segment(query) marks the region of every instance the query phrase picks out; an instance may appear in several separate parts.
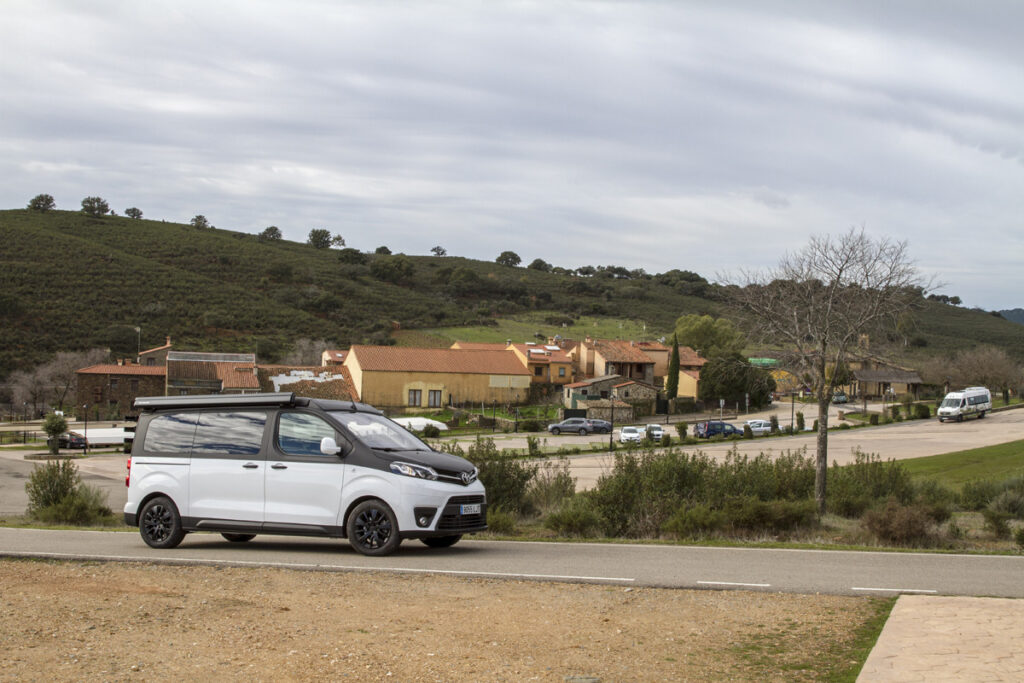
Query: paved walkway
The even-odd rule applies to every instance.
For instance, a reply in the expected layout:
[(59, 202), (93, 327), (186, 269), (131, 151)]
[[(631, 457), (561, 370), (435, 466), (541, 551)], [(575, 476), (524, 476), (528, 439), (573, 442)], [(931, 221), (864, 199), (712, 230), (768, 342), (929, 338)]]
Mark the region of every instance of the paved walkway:
[(871, 652), (857, 680), (866, 683), (895, 681), (904, 682), (953, 682), (1024, 681), (1024, 651), (1021, 647), (1021, 637), (1024, 632), (1024, 600), (996, 598), (980, 598), (904, 595), (899, 598), (875, 646)]

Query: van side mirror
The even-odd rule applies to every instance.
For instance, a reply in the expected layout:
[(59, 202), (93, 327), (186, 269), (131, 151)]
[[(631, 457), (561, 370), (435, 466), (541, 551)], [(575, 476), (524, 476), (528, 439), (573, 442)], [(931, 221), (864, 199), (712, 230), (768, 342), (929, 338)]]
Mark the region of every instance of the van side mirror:
[(325, 437), (321, 440), (320, 447), (320, 451), (326, 455), (336, 455), (340, 453), (342, 449), (338, 445), (333, 437)]

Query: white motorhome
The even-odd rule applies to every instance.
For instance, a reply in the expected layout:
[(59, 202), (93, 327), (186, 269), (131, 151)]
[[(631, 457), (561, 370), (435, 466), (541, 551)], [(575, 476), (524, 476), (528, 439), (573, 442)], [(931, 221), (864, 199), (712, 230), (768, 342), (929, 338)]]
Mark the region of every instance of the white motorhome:
[(947, 393), (937, 411), (937, 415), (940, 422), (948, 420), (962, 421), (966, 417), (975, 415), (979, 418), (983, 418), (986, 412), (992, 409), (991, 393), (986, 387), (970, 387), (960, 391)]

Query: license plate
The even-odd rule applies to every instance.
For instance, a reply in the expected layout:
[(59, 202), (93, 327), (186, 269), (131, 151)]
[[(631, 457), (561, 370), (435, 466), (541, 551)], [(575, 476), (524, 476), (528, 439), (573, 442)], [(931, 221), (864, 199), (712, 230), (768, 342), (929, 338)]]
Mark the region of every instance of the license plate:
[(466, 504), (460, 506), (460, 515), (477, 515), (481, 513), (481, 504)]

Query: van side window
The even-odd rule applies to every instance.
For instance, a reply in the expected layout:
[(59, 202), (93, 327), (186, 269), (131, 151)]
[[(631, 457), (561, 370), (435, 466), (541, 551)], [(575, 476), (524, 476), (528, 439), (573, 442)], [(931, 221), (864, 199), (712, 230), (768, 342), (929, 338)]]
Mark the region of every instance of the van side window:
[(193, 455), (239, 455), (254, 456), (260, 453), (267, 416), (265, 411), (226, 412), (202, 412), (196, 431), (193, 449)]
[(321, 440), (326, 437), (337, 438), (333, 427), (318, 417), (310, 414), (294, 412), (285, 412), (280, 415), (278, 430), (278, 447), (285, 453), (290, 455), (311, 456), (323, 456), (320, 447)]
[(144, 451), (158, 453), (189, 454), (191, 451), (198, 413), (175, 413), (158, 415), (149, 422), (144, 443)]

